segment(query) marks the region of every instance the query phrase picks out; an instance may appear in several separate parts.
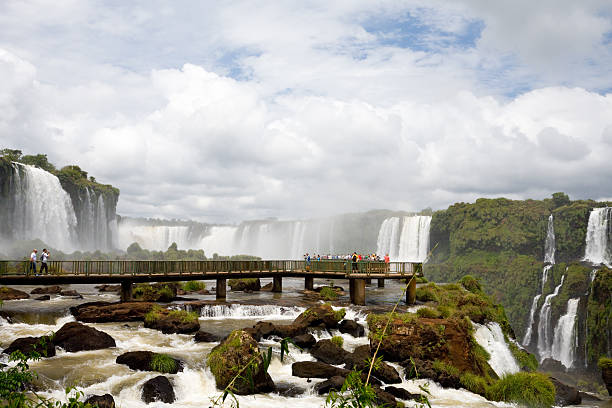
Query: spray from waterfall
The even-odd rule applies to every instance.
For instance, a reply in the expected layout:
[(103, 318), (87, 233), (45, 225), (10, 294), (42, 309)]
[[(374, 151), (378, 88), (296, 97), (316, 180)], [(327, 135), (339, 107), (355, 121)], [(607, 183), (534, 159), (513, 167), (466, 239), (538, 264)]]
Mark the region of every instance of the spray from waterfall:
[(560, 317), (555, 328), (553, 341), (551, 350), (552, 358), (559, 361), (567, 368), (571, 368), (574, 362), (576, 349), (578, 344), (578, 334), (575, 325), (577, 316), (577, 312), (580, 299), (578, 298), (568, 299), (566, 314)]

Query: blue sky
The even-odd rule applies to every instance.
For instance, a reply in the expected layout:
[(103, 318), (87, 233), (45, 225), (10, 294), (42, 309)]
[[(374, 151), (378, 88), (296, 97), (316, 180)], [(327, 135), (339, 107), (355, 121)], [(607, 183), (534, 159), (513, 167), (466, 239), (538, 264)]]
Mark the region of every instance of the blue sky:
[[(11, 0), (0, 3), (0, 74), (5, 79), (0, 86), (0, 138), (4, 145), (30, 153), (45, 152), (57, 164), (77, 163), (101, 180), (122, 188), (119, 210), (123, 215), (197, 219), (216, 223), (268, 217), (299, 218), (376, 208), (419, 210), (425, 207), (442, 208), (454, 202), (490, 196), (543, 198), (560, 189), (577, 198), (612, 198), (607, 182), (612, 150), (612, 42), (612, 2), (558, 0), (495, 2), (481, 0), (292, 2), (242, 1), (135, 2)], [(311, 192), (305, 201), (303, 191)]]

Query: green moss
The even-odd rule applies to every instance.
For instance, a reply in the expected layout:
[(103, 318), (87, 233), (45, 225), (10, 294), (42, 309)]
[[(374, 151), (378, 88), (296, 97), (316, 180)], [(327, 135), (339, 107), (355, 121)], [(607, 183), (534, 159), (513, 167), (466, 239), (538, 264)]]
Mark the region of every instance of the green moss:
[(460, 385), (467, 390), (476, 394), (482, 395), (486, 395), (488, 384), (486, 379), (482, 377), (469, 372), (463, 372), (460, 377)]
[(489, 387), (487, 394), (488, 399), (499, 401), (511, 402), (534, 408), (545, 408), (552, 407), (555, 401), (555, 387), (546, 375), (539, 373), (530, 373), (520, 372), (514, 374), (506, 375)]
[(150, 364), (150, 368), (155, 371), (163, 373), (171, 373), (175, 372), (177, 368), (177, 364), (176, 360), (169, 356), (165, 354), (161, 354), (155, 353), (152, 357)]
[(437, 302), (439, 299), (437, 295), (437, 285), (434, 283), (429, 283), (428, 285), (416, 288), (416, 299), (423, 302), (432, 301)]
[(205, 282), (199, 281), (187, 281), (182, 284), (182, 289), (187, 292), (201, 291), (202, 290), (206, 289), (206, 285)]
[(343, 343), (344, 341), (342, 337), (340, 336), (333, 336), (330, 340), (332, 343), (341, 348), (343, 347)]
[(338, 298), (338, 294), (333, 288), (326, 286), (322, 288), (321, 289), (320, 294), (321, 298), (327, 301), (335, 300)]
[(522, 370), (530, 372), (535, 372), (539, 365), (537, 358), (532, 354), (520, 348), (513, 342), (507, 342), (510, 350), (517, 361)]
[(369, 313), (366, 319), (370, 331), (369, 334), (369, 338), (379, 338), (386, 323), (391, 316), (391, 322), (388, 327), (386, 335), (390, 333), (393, 326), (393, 322), (397, 320), (402, 324), (410, 323), (414, 323), (418, 320), (418, 316), (413, 313), (389, 313), (381, 314)]
[(228, 280), (228, 284), (230, 287), (239, 285), (241, 282), (250, 285), (256, 284), (258, 280), (258, 278), (243, 278), (241, 279), (230, 279)]
[(604, 369), (612, 369), (612, 358), (602, 357), (598, 360), (598, 367), (603, 370)]
[(163, 315), (162, 310), (166, 310), (164, 309), (158, 305), (154, 305), (145, 315), (144, 317), (144, 321), (149, 324), (151, 324), (159, 320)]
[(436, 319), (441, 317), (441, 314), (439, 310), (431, 308), (432, 307), (425, 307), (418, 309), (416, 313), (418, 317), (425, 318), (429, 318)]
[(471, 292), (476, 293), (481, 293), (482, 291), (482, 287), (480, 283), (477, 279), (470, 275), (465, 275), (459, 282), (465, 289)]
[(345, 317), (346, 313), (345, 307), (340, 309), (334, 311), (334, 319), (339, 322), (340, 321)]
[(184, 323), (192, 323), (197, 322), (199, 317), (197, 313), (195, 312), (189, 312), (185, 310), (171, 310), (168, 314), (171, 318), (177, 319)]
[(439, 373), (443, 373), (453, 377), (460, 377), (461, 371), (456, 367), (451, 364), (438, 360), (435, 360), (432, 365), (432, 367), (435, 371)]

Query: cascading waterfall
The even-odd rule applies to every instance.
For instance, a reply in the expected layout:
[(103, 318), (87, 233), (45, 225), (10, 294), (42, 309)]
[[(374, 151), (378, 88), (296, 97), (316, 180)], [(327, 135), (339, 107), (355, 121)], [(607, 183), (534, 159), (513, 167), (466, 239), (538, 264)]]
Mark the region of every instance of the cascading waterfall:
[(578, 334), (575, 328), (578, 307), (580, 299), (578, 298), (573, 298), (568, 300), (566, 314), (560, 317), (555, 328), (553, 341), (551, 350), (553, 359), (560, 361), (566, 368), (571, 368), (573, 365), (575, 357), (575, 353), (578, 343)]
[(604, 264), (608, 266), (612, 266), (612, 249), (609, 244), (612, 237), (612, 207), (605, 207), (603, 208), (595, 208), (591, 211), (588, 222), (587, 230), (585, 255), (584, 260), (597, 264)]
[(398, 258), (399, 248), (399, 231), (400, 221), (399, 217), (392, 217), (384, 220), (380, 228), (377, 241), (377, 252), (381, 257), (389, 253), (390, 258), (394, 260)]
[(532, 333), (532, 328), (534, 321), (536, 311), (539, 300), (541, 298), (541, 294), (537, 294), (534, 298), (532, 302), (531, 309), (530, 308), (529, 320), (526, 333), (522, 342), (523, 346), (527, 346), (531, 343)]
[(544, 263), (555, 264), (555, 257), (556, 247), (555, 243), (554, 222), (553, 216), (551, 213), (549, 216), (547, 230), (547, 234), (545, 242), (545, 250)]
[(474, 334), (475, 340), (490, 354), (489, 364), (498, 376), (519, 372), (520, 368), (517, 363), (505, 340), (504, 335), (498, 323), (491, 322), (484, 325), (474, 323), (476, 330)]
[(563, 275), (559, 284), (555, 288), (552, 294), (547, 295), (540, 311), (538, 326), (538, 337), (537, 348), (540, 360), (543, 361), (544, 359), (552, 357), (552, 341), (551, 334), (552, 336), (551, 321), (551, 302), (553, 298), (557, 296), (559, 291), (563, 284), (566, 275)]
[(179, 248), (191, 248), (195, 243), (190, 242), (189, 237), (189, 226), (167, 226), (161, 225), (157, 226), (147, 225), (128, 225), (121, 223), (119, 230), (119, 246), (124, 249), (128, 247), (131, 243), (136, 242), (143, 248), (151, 250), (161, 250), (165, 251), (174, 241)]
[(421, 262), (426, 259), (429, 248), (429, 230), (432, 216), (408, 216), (404, 218), (404, 223), (400, 238), (399, 249), (399, 253), (398, 257), (400, 261), (412, 261)]
[(223, 319), (232, 318), (237, 319), (255, 317), (264, 317), (269, 320), (270, 319), (278, 320), (285, 319), (294, 319), (307, 309), (300, 307), (290, 307), (271, 305), (265, 305), (257, 306), (232, 304), (230, 305), (205, 305), (200, 311), (200, 316), (212, 319)]

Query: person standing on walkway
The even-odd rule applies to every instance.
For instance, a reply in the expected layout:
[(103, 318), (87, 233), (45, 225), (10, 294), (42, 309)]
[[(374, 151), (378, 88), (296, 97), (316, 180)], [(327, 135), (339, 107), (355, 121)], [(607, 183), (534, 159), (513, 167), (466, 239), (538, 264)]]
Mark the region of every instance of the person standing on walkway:
[(385, 268), (386, 272), (389, 272), (390, 270), (390, 258), (388, 253), (384, 255)]
[(46, 274), (50, 273), (48, 271), (47, 261), (49, 257), (49, 254), (46, 248), (44, 249), (43, 250), (41, 256), (41, 261), (40, 274), (43, 275), (43, 270), (45, 271), (45, 275)]
[(351, 258), (352, 262), (352, 270), (354, 271), (358, 271), (358, 264), (359, 258), (356, 252), (354, 252)]
[(30, 264), (28, 272), (29, 272), (33, 271), (34, 275), (37, 275), (36, 263), (37, 257), (37, 249), (33, 249), (33, 251), (30, 256)]

